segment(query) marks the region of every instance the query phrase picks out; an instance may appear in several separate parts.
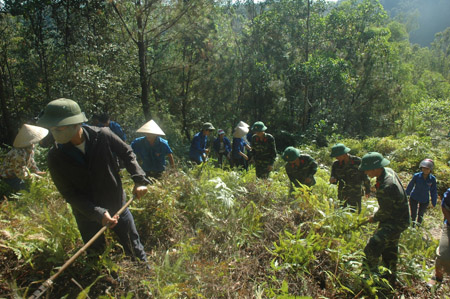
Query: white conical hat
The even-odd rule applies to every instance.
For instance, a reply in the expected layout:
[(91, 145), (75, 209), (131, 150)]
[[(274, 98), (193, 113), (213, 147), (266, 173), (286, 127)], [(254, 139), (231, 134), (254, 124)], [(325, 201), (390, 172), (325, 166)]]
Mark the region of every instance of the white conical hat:
[(246, 123), (242, 121), (241, 121), (237, 124), (236, 128), (239, 127), (245, 127), (249, 128), (250, 126)]
[(245, 136), (249, 131), (249, 127), (239, 126), (235, 128), (233, 135), (234, 138), (241, 138)]
[(145, 133), (157, 135), (165, 135), (165, 134), (162, 130), (156, 123), (154, 120), (150, 120), (150, 121), (146, 123), (140, 128), (135, 132), (140, 133)]
[(41, 140), (46, 137), (49, 131), (46, 129), (41, 127), (25, 124), (24, 124), (19, 131), (14, 141), (13, 146), (17, 148), (20, 148), (27, 147), (33, 144), (37, 143)]

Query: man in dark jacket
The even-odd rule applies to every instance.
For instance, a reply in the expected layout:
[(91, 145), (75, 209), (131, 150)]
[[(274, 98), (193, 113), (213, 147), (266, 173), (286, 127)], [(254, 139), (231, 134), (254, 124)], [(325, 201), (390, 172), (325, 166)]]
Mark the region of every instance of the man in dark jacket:
[[(87, 120), (77, 103), (71, 100), (62, 98), (52, 101), (46, 106), (44, 113), (38, 121), (38, 124), (49, 128), (56, 142), (54, 147), (48, 153), (48, 164), (51, 176), (60, 193), (71, 206), (81, 235), (85, 243), (93, 237), (102, 226), (107, 225), (116, 232), (127, 255), (146, 261), (147, 257), (139, 238), (131, 212), (127, 208), (119, 217), (113, 216), (126, 202), (126, 196), (121, 183), (116, 157), (122, 159), (135, 184), (133, 193), (139, 198), (147, 192), (147, 182), (145, 174), (138, 164), (131, 148), (109, 129), (84, 126), (80, 125)], [(100, 252), (106, 244), (103, 236), (96, 240), (91, 247), (91, 251)]]
[(371, 270), (377, 272), (379, 260), (381, 256), (384, 266), (390, 270), (392, 274), (386, 275), (391, 284), (395, 282), (398, 256), (398, 245), (401, 233), (406, 230), (410, 223), (410, 219), (409, 208), (406, 193), (400, 180), (395, 172), (390, 168), (385, 167), (391, 162), (378, 153), (374, 151), (363, 156), (359, 170), (363, 171), (371, 178), (376, 177), (376, 196), (379, 206), (378, 211), (368, 219), (370, 223), (379, 222), (378, 228), (374, 235), (370, 238), (364, 250), (367, 264)]

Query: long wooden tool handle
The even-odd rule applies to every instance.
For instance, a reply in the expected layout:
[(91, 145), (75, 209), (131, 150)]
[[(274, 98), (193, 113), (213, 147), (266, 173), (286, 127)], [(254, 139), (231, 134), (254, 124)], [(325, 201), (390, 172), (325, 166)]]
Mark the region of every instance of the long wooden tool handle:
[[(68, 260), (61, 267), (58, 271), (43, 283), (28, 299), (33, 299), (40, 298), (45, 292), (53, 283), (54, 280), (66, 269), (88, 248), (97, 240), (99, 236), (103, 234), (108, 227), (108, 223), (100, 229), (85, 245), (81, 248)], [(114, 216), (118, 216), (124, 212), (126, 208), (130, 205), (135, 198), (134, 195)]]

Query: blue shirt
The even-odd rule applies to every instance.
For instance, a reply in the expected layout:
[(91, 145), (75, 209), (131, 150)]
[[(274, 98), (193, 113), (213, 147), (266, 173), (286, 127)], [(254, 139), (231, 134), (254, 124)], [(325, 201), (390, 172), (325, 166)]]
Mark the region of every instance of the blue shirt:
[[(109, 127), (118, 137), (124, 141), (126, 141), (126, 135), (123, 131), (121, 127), (117, 122), (111, 121), (109, 123)], [(97, 125), (96, 126), (100, 127), (104, 127), (104, 125), (100, 123)]]
[[(441, 206), (450, 211), (450, 187), (444, 194), (442, 199)], [(445, 219), (444, 222), (446, 224), (449, 226), (447, 219)]]
[(192, 159), (198, 162), (203, 162), (203, 155), (206, 151), (207, 140), (207, 136), (203, 134), (202, 130), (196, 134), (194, 136), (191, 143), (189, 155), (190, 159)]
[(431, 194), (432, 205), (436, 207), (437, 197), (437, 185), (435, 176), (430, 173), (426, 180), (423, 176), (423, 172), (419, 172), (414, 175), (412, 179), (409, 183), (406, 190), (407, 195), (410, 195), (410, 198), (415, 200), (421, 203), (429, 203), (429, 199)]
[(165, 170), (166, 161), (164, 157), (168, 154), (172, 154), (172, 151), (166, 140), (158, 136), (155, 141), (152, 147), (146, 137), (140, 137), (135, 139), (131, 144), (131, 146), (136, 155), (143, 161), (142, 167), (144, 171), (161, 172)]
[[(224, 135), (223, 139), (225, 154), (228, 154), (230, 151), (231, 153), (231, 145), (230, 140), (226, 137)], [(214, 140), (213, 145), (213, 147), (216, 152), (219, 153), (220, 149), (220, 137), (218, 137)]]
[(244, 153), (245, 145), (249, 144), (246, 142), (245, 142), (244, 138), (233, 138), (232, 152), (232, 156), (234, 159), (238, 159), (243, 158), (239, 153), (240, 152)]

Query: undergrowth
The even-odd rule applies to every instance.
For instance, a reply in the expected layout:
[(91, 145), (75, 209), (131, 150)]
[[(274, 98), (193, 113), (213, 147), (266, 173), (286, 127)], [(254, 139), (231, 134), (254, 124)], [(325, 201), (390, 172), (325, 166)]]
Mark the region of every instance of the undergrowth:
[[(125, 257), (113, 233), (107, 232), (108, 248), (101, 257), (82, 256), (57, 279), (54, 285), (47, 293), (48, 298), (150, 298), (304, 298), (335, 298), (386, 297), (421, 298), (445, 295), (449, 290), (447, 284), (432, 293), (425, 288), (425, 281), (432, 276), (442, 217), (438, 207), (428, 210), (422, 227), (410, 228), (403, 233), (400, 242), (400, 257), (398, 269), (399, 285), (393, 288), (380, 276), (367, 274), (363, 268), (363, 248), (377, 226), (360, 224), (378, 208), (375, 198), (364, 199), (360, 215), (339, 207), (336, 186), (328, 184), (331, 161), (328, 148), (305, 147), (301, 149), (316, 158), (320, 165), (316, 178), (317, 184), (311, 188), (305, 186), (291, 192), (283, 162), (278, 158), (270, 178), (266, 180), (257, 179), (252, 166), (248, 172), (215, 168), (213, 161), (191, 168), (181, 165), (180, 170), (166, 172), (161, 181), (154, 183), (145, 197), (133, 203), (131, 210), (149, 258), (150, 269)], [(32, 183), (30, 191), (14, 195), (0, 204), (0, 297), (27, 297), (81, 247), (82, 243), (69, 205), (62, 199), (48, 176)], [(426, 141), (411, 135), (399, 140), (385, 138), (360, 141), (347, 139), (341, 140), (352, 149), (352, 154), (361, 156), (367, 151), (376, 149), (392, 160), (391, 166), (400, 173), (406, 185), (423, 157), (430, 157), (436, 160), (436, 176), (448, 187), (449, 168), (439, 155), (440, 149), (431, 150)], [(125, 190), (130, 194), (133, 184), (127, 173), (122, 172)]]

